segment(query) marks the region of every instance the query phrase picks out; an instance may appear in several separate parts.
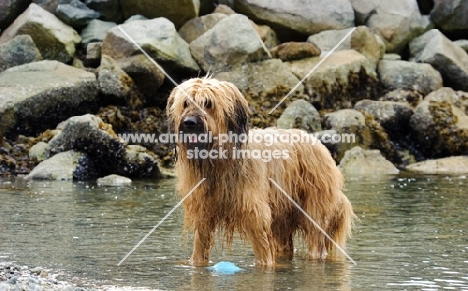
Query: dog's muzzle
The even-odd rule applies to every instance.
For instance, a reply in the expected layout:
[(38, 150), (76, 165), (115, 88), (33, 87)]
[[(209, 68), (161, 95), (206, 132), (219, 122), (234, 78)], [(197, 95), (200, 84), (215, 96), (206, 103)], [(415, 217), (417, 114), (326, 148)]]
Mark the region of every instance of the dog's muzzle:
[(185, 127), (185, 129), (195, 129), (197, 127), (198, 123), (198, 121), (196, 117), (192, 116), (188, 116), (183, 119), (183, 127)]
[(179, 130), (179, 133), (182, 133), (183, 140), (181, 142), (191, 148), (206, 148), (207, 146), (206, 142), (202, 144), (199, 139), (201, 134), (205, 133), (205, 126), (203, 120), (199, 117), (195, 115), (190, 115), (182, 118)]

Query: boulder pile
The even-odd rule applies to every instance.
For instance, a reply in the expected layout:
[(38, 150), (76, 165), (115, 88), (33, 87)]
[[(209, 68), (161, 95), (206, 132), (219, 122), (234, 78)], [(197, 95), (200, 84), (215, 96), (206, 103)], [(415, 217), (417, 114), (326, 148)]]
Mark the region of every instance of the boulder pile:
[[(335, 135), (353, 135), (353, 142), (334, 142), (326, 144), (338, 162), (342, 160), (343, 170), (349, 174), (353, 167), (365, 174), (385, 163), (388, 174), (398, 172), (390, 166), (423, 173), (426, 164), (430, 173), (447, 173), (451, 169), (433, 170), (434, 162), (415, 164), (416, 162), (468, 155), (468, 32), (468, 1), (434, 1), (398, 0), (393, 1), (327, 0), (290, 1), (232, 0), (229, 8), (215, 0), (82, 0), (38, 1), (13, 0), (0, 2), (0, 176), (25, 175), (33, 179), (92, 179), (113, 174), (134, 178), (162, 176), (160, 167), (171, 167), (173, 163), (171, 148), (145, 139), (128, 142), (120, 138), (121, 134), (140, 133), (156, 135), (166, 132), (164, 110), (168, 95), (176, 82), (206, 74), (235, 84), (248, 100), (252, 114), (251, 127), (301, 128), (320, 137)], [(451, 158), (450, 163), (463, 159)]]

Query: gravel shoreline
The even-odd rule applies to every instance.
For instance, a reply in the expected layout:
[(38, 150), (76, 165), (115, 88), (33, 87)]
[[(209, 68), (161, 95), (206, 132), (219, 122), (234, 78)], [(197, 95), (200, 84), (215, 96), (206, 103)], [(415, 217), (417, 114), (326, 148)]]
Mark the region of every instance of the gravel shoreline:
[(66, 282), (56, 280), (57, 274), (50, 274), (46, 269), (39, 267), (31, 268), (27, 266), (21, 266), (11, 262), (0, 262), (0, 291), (14, 291), (18, 290), (45, 291), (55, 291), (59, 290), (68, 291), (98, 291), (101, 289), (89, 289), (78, 287), (77, 286)]
[(97, 288), (87, 288), (79, 287), (71, 283), (57, 280), (58, 274), (53, 274), (47, 269), (40, 267), (31, 268), (27, 266), (23, 266), (10, 262), (0, 262), (0, 291), (157, 291), (157, 289), (152, 289), (136, 287), (127, 287), (105, 286)]

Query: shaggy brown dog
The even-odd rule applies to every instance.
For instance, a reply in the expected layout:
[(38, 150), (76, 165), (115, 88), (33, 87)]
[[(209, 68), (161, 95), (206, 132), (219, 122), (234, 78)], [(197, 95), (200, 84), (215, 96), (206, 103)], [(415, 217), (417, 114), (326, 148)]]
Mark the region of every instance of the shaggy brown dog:
[[(342, 192), (343, 178), (327, 148), (317, 140), (313, 143), (288, 143), (276, 142), (268, 146), (265, 142), (236, 140), (222, 143), (215, 139), (206, 143), (194, 138), (177, 141), (176, 147), (177, 155), (176, 170), (179, 180), (177, 189), (186, 199), (183, 204), (185, 213), (185, 226), (194, 231), (194, 245), (190, 263), (199, 266), (208, 264), (210, 251), (214, 243), (213, 235), (216, 230), (223, 231), (228, 247), (232, 241), (235, 230), (252, 242), (256, 265), (273, 266), (277, 255), (285, 255), (291, 258), (294, 250), (293, 239), (297, 233), (306, 241), (310, 258), (323, 260), (334, 247), (333, 243), (321, 232), (290, 201), (269, 179), (274, 181), (304, 209), (307, 214), (317, 222), (339, 246), (344, 248), (351, 231), (354, 215), (350, 202)], [(194, 78), (183, 83), (170, 94), (166, 111), (171, 133), (200, 134), (211, 132), (214, 137), (231, 132), (238, 135), (245, 134), (260, 136), (275, 135), (306, 134), (300, 130), (257, 129), (248, 131), (248, 102), (233, 84), (208, 78)], [(196, 150), (213, 150), (227, 154), (204, 158), (193, 155)], [(276, 152), (275, 158), (267, 159), (258, 153)], [(191, 193), (193, 189), (203, 178), (207, 179)]]

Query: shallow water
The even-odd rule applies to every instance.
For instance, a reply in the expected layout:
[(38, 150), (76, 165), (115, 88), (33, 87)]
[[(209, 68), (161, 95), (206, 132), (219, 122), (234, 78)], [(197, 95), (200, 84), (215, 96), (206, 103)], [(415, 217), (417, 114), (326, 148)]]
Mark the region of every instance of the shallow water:
[(30, 266), (41, 266), (61, 274), (58, 280), (67, 280), (85, 287), (100, 286), (129, 286), (168, 290), (381, 290), (468, 290), (468, 181), (467, 177), (396, 176), (387, 178), (348, 179), (346, 193), (360, 219), (348, 246), (348, 252), (358, 265), (345, 261), (323, 263), (307, 260), (300, 245), (294, 260), (282, 262), (275, 270), (261, 270), (252, 266), (253, 254), (249, 246), (236, 242), (231, 250), (213, 249), (212, 262), (231, 261), (245, 270), (234, 275), (219, 275), (202, 268), (195, 268), (185, 265), (191, 250), (191, 236), (183, 237), (181, 224), (182, 212), (178, 209), (118, 268), (117, 263), (178, 203), (174, 190), (174, 180), (134, 182), (132, 187), (120, 188), (100, 188), (94, 183), (46, 182), (26, 182), (19, 179), (0, 179), (0, 261), (11, 261)]

